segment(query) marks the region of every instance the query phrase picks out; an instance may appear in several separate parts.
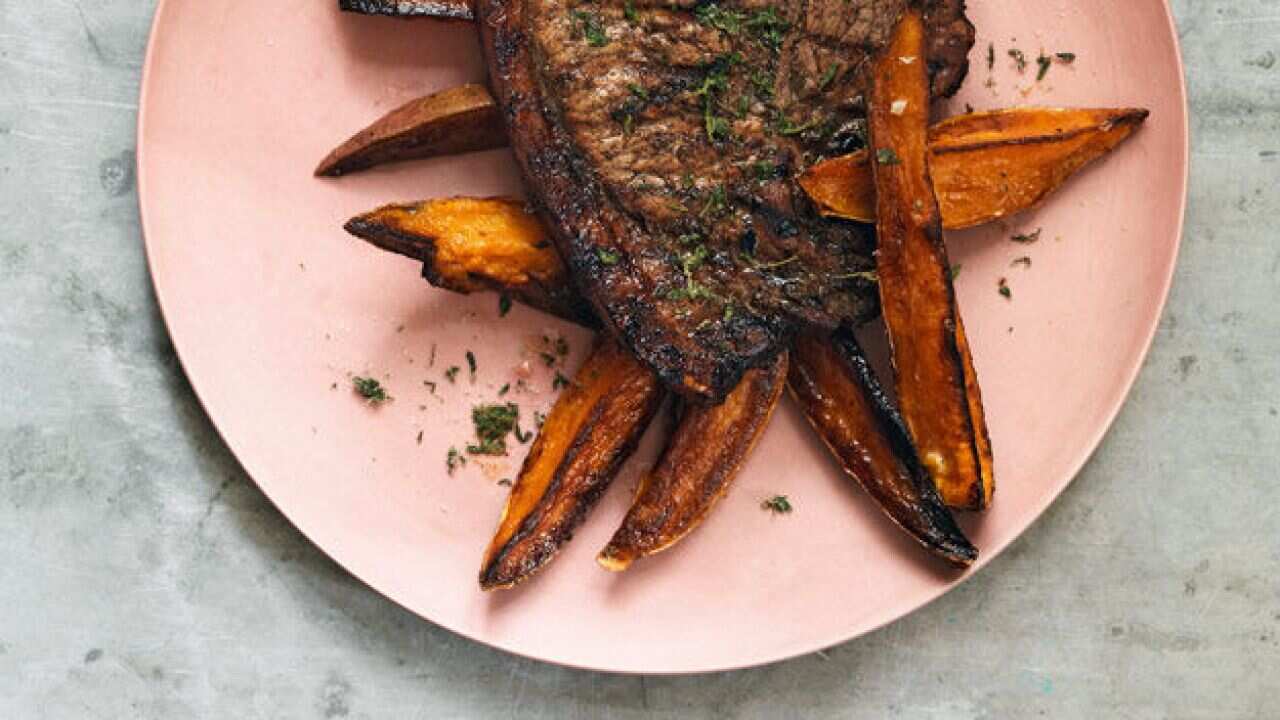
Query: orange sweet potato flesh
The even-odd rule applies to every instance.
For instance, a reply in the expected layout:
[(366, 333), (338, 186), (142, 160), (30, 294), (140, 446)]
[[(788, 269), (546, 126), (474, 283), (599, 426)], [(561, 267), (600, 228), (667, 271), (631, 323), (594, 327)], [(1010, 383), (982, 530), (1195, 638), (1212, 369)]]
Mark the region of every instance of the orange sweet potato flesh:
[(632, 504), (621, 525), (596, 560), (611, 571), (623, 571), (639, 558), (655, 554), (673, 546), (701, 523), (735, 478), (742, 463), (762, 434), (781, 395), (786, 379), (788, 360), (784, 352), (770, 366), (749, 370), (721, 404), (687, 406), (656, 466), (642, 477)]
[[(1085, 165), (1108, 154), (1135, 131), (1149, 115), (1145, 109), (1072, 109), (1023, 107), (956, 116), (933, 125), (929, 131), (929, 166), (945, 229), (960, 229), (988, 223), (1037, 206)], [(803, 173), (798, 182), (825, 216), (867, 222), (875, 221), (876, 193), (866, 150), (819, 163)]]
[(893, 521), (935, 555), (957, 567), (969, 567), (977, 557), (977, 550), (963, 534), (920, 462), (900, 415), (885, 395), (852, 333), (842, 330), (831, 336), (803, 332), (792, 349), (788, 386), (816, 432), (845, 470)]
[(929, 107), (927, 67), (923, 60), (926, 40), (920, 10), (915, 5), (903, 15), (883, 56), (877, 62), (868, 113), (873, 174), (877, 198), (877, 270), (882, 313), (889, 337), (897, 391), (902, 414), (921, 459), (945, 503), (952, 507), (981, 510), (989, 505), (994, 490), (990, 449), (977, 381), (954, 295), (938, 206), (930, 176), (927, 126)]
[(317, 176), (339, 176), (387, 163), (503, 147), (508, 143), (500, 112), (488, 90), (482, 85), (468, 84), (444, 90), (409, 102), (393, 110), (353, 136), (328, 154), (313, 173)]
[(564, 545), (615, 476), (622, 462), (630, 455), (661, 402), (665, 391), (656, 377), (612, 339), (599, 340), (592, 353), (550, 411), (515, 482), (493, 538), (484, 555), (478, 582), (484, 590), (509, 588), (525, 580), (550, 561)]
[(423, 262), (423, 275), (435, 286), (465, 294), (477, 291), (502, 292), (521, 302), (581, 324), (597, 326), (588, 304), (575, 293), (567, 279), (567, 272), (539, 220), (519, 199), (499, 198), (442, 198), (413, 204), (389, 205), (353, 218), (344, 225), (347, 231), (381, 248)]

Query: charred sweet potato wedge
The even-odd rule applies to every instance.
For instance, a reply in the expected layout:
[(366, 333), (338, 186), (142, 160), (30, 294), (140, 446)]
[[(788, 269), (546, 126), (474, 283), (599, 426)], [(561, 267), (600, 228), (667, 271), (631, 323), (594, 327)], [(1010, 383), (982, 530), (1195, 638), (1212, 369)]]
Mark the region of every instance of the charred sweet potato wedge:
[(480, 85), (468, 84), (441, 91), (409, 102), (389, 112), (330, 152), (315, 169), (315, 176), (338, 176), (393, 162), (498, 148), (506, 145), (506, 135), (500, 114), (488, 90)]
[(923, 57), (926, 39), (919, 5), (913, 5), (903, 15), (884, 54), (877, 62), (868, 115), (876, 195), (878, 247), (876, 257), (882, 313), (888, 333), (900, 408), (913, 442), (942, 499), (952, 508), (981, 509), (990, 505), (993, 489), (991, 453), (978, 387), (953, 290), (938, 206), (930, 176), (927, 120), (929, 112), (928, 77)]
[(655, 467), (641, 478), (632, 504), (620, 527), (596, 560), (611, 571), (625, 571), (636, 559), (669, 549), (699, 525), (729, 486), (765, 428), (785, 386), (788, 362), (785, 352), (769, 366), (748, 370), (722, 403), (713, 405), (687, 405), (674, 432)]
[(525, 304), (587, 326), (597, 326), (588, 304), (571, 288), (565, 268), (538, 219), (519, 199), (499, 198), (444, 198), (403, 205), (389, 205), (351, 219), (345, 224), (346, 231), (381, 248), (421, 261), (425, 278), (435, 286), (465, 294), (477, 291), (502, 292)]
[(812, 426), (844, 469), (894, 522), (934, 554), (956, 567), (969, 567), (977, 557), (977, 550), (963, 534), (922, 466), (899, 413), (886, 396), (853, 334), (844, 329), (831, 336), (803, 333), (793, 346), (787, 384)]
[(381, 15), (404, 18), (416, 18), (420, 17), (453, 20), (474, 20), (473, 4), (467, 0), (338, 0), (339, 8), (344, 11), (373, 15)]
[[(1084, 166), (1112, 151), (1143, 123), (1149, 112), (1143, 109), (1071, 109), (1023, 107), (956, 116), (933, 125), (929, 131), (929, 166), (944, 229), (959, 229), (983, 224), (1035, 207)], [(867, 222), (875, 221), (876, 193), (867, 151), (860, 151), (816, 164), (799, 178), (800, 184), (824, 216)]]
[(612, 339), (601, 339), (549, 413), (514, 484), (494, 536), (485, 553), (479, 576), (480, 587), (486, 590), (509, 588), (525, 580), (552, 559), (592, 508), (636, 445), (662, 401), (665, 391), (655, 376)]

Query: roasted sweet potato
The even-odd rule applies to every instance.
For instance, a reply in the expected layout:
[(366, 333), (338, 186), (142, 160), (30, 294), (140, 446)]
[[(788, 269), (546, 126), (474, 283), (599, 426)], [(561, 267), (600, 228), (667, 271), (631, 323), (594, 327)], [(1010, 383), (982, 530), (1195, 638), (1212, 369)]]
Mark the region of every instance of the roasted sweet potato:
[(620, 527), (596, 559), (602, 566), (613, 571), (625, 571), (636, 559), (668, 549), (699, 525), (736, 476), (741, 465), (761, 435), (780, 397), (786, 378), (788, 360), (784, 352), (770, 366), (749, 370), (721, 404), (713, 405), (687, 405), (675, 430), (655, 467), (641, 478), (632, 504)]
[(977, 550), (961, 531), (920, 462), (900, 415), (885, 395), (854, 336), (845, 329), (832, 336), (804, 333), (798, 338), (792, 350), (788, 386), (814, 429), (848, 473), (893, 521), (933, 553), (957, 567), (967, 567), (977, 558)]
[[(1085, 165), (1109, 153), (1143, 123), (1149, 111), (1134, 108), (1114, 109), (1013, 108), (956, 116), (936, 124), (929, 129), (929, 166), (945, 229), (958, 229), (983, 224), (1036, 206)], [(876, 194), (867, 152), (861, 151), (819, 163), (800, 176), (799, 183), (825, 216), (868, 222), (875, 221)]]
[(474, 20), (473, 4), (467, 0), (338, 0), (339, 8), (344, 11), (374, 15), (382, 15), (405, 18), (415, 18), (419, 17), (454, 20)]
[(544, 566), (567, 541), (616, 475), (618, 468), (634, 449), (665, 394), (657, 377), (611, 339), (601, 339), (570, 385), (564, 390), (546, 419), (515, 482), (495, 534), (484, 556), (478, 581), (484, 590), (513, 587)]
[(920, 8), (915, 3), (903, 15), (883, 56), (877, 62), (868, 115), (876, 194), (878, 249), (876, 255), (882, 313), (889, 336), (898, 397), (902, 414), (923, 463), (946, 503), (952, 507), (980, 509), (989, 505), (993, 491), (991, 454), (980, 396), (950, 277), (950, 266), (942, 236), (940, 213), (929, 172), (928, 131), (929, 98), (927, 68), (922, 60), (926, 41)]
[(521, 201), (509, 198), (454, 198), (430, 200), (410, 205), (390, 205), (348, 220), (345, 230), (381, 248), (421, 261), (425, 278), (438, 287), (465, 294), (485, 290), (504, 293), (521, 302), (589, 327), (598, 325), (586, 301), (579, 297), (567, 280), (567, 272), (536, 216), (528, 211)]
[(441, 91), (409, 102), (391, 111), (337, 147), (314, 170), (315, 176), (338, 176), (392, 162), (498, 148), (506, 145), (505, 130), (498, 110), (488, 90), (480, 85), (468, 84)]

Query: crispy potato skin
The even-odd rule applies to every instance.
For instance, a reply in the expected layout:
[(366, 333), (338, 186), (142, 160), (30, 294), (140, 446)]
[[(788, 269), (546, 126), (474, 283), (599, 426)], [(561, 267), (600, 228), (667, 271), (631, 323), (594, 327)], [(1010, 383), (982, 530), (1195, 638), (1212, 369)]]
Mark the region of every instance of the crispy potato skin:
[(579, 297), (568, 282), (566, 271), (537, 216), (529, 212), (519, 199), (500, 198), (446, 198), (405, 205), (389, 205), (351, 219), (345, 226), (348, 232), (382, 248), (423, 262), (423, 275), (435, 286), (465, 294), (478, 291), (496, 291), (560, 317), (592, 327), (598, 326), (587, 302)]
[(494, 536), (485, 553), (479, 577), (480, 587), (486, 590), (509, 588), (527, 579), (552, 559), (592, 508), (633, 450), (660, 405), (665, 392), (656, 377), (611, 339), (601, 339), (568, 388), (560, 396), (543, 425), (516, 480)]
[(749, 370), (722, 403), (713, 405), (688, 405), (656, 466), (641, 479), (633, 502), (621, 526), (596, 559), (602, 566), (613, 571), (625, 570), (638, 558), (655, 554), (671, 547), (699, 525), (726, 490), (765, 428), (785, 385), (788, 363), (787, 354), (782, 354), (768, 367)]
[(339, 8), (344, 11), (374, 15), (381, 15), (404, 18), (416, 18), (420, 17), (451, 20), (474, 20), (474, 14), (471, 3), (466, 0), (338, 0)]
[(969, 567), (977, 557), (977, 550), (963, 534), (921, 464), (900, 415), (886, 397), (851, 331), (839, 330), (833, 337), (812, 333), (801, 333), (793, 347), (787, 385), (815, 430), (850, 477), (858, 483), (879, 506), (897, 524), (931, 552), (956, 567)]
[[(1135, 131), (1149, 115), (1145, 109), (1071, 109), (1026, 107), (960, 115), (930, 127), (929, 166), (945, 229), (959, 229), (984, 224), (1037, 206), (1084, 166), (1108, 154)], [(865, 222), (875, 221), (876, 193), (866, 150), (818, 163), (799, 177), (799, 183), (825, 216)]]
[(877, 209), (878, 250), (876, 256), (882, 312), (889, 335), (899, 401), (906, 424), (922, 461), (944, 500), (951, 508), (982, 509), (990, 504), (993, 488), (990, 448), (978, 388), (953, 291), (938, 207), (929, 173), (927, 124), (929, 111), (927, 70), (921, 60), (926, 38), (918, 9), (905, 12), (884, 55), (877, 63), (869, 117)]
[[(843, 333), (824, 345), (818, 336), (800, 337), (792, 353), (788, 383), (812, 424), (846, 470), (897, 523), (935, 553), (957, 566), (972, 561), (974, 551), (939, 501), (931, 481), (922, 472), (899, 415), (884, 396), (851, 336), (845, 342)], [(573, 321), (595, 326), (583, 300), (572, 300), (568, 305), (578, 310), (566, 314), (563, 302), (549, 308), (546, 297), (574, 297), (563, 267), (537, 225), (526, 226), (523, 208), (513, 199), (494, 198), (441, 200), (407, 206), (389, 206), (361, 216), (360, 232), (374, 236), (376, 245), (418, 259), (427, 258), (427, 276), (439, 287), (465, 293), (493, 289)], [(434, 220), (460, 213), (465, 228), (476, 222), (502, 235), (496, 250), (487, 233), (467, 231), (443, 232)], [(452, 256), (473, 256), (463, 263), (465, 271), (449, 271), (456, 263), (434, 265), (434, 247), (441, 234), (450, 237)], [(492, 567), (497, 588), (515, 583), (496, 581), (501, 575), (493, 564), (495, 558), (486, 558), (486, 570)], [(554, 410), (545, 428), (559, 427), (564, 416)], [(538, 293), (528, 293), (529, 276), (536, 276)], [(542, 546), (550, 553), (558, 546), (553, 542)], [(541, 473), (552, 461), (540, 460)], [(637, 364), (635, 372), (642, 375), (649, 372)], [(519, 575), (508, 568), (507, 577)], [(580, 393), (577, 385), (570, 392)]]
[(317, 176), (338, 176), (388, 163), (504, 147), (507, 143), (506, 134), (498, 108), (487, 89), (480, 85), (468, 84), (441, 91), (409, 102), (389, 112), (330, 152), (313, 172)]

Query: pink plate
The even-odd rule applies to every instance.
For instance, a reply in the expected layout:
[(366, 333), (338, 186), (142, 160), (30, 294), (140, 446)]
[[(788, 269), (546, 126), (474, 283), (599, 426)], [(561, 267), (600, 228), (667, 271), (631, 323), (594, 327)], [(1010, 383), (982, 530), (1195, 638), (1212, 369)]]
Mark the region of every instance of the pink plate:
[[(345, 218), (383, 203), (434, 196), (520, 192), (510, 154), (500, 151), (417, 163), (336, 180), (315, 180), (310, 171), (333, 145), (386, 110), (415, 95), (484, 77), (478, 43), (470, 25), (341, 15), (333, 1), (248, 3), (160, 2), (146, 63), (139, 124), (141, 199), (150, 269), (170, 333), (195, 390), (231, 449), (281, 511), (337, 562), (390, 598), (432, 621), (492, 646), (548, 661), (611, 671), (694, 672), (749, 666), (814, 651), (865, 633), (936, 598), (961, 580), (929, 560), (844, 479), (787, 400), (732, 491), (702, 528), (679, 547), (620, 576), (601, 571), (592, 560), (620, 519), (638, 473), (655, 448), (655, 432), (560, 558), (534, 581), (514, 592), (486, 596), (477, 589), (478, 561), (507, 493), (497, 480), (514, 475), (526, 449), (446, 475), (445, 452), (468, 441), (471, 405), (495, 397), (541, 334), (563, 334), (572, 344), (567, 373), (587, 349), (590, 334), (522, 307), (499, 319), (494, 296), (459, 297), (427, 287), (414, 264), (354, 241), (340, 229)], [(1174, 28), (1163, 0), (970, 0), (979, 38), (970, 79), (950, 110), (1024, 104), (1149, 107), (1153, 116), (1135, 138), (1070, 184), (1045, 207), (1010, 224), (950, 235), (953, 260), (964, 267), (957, 281), (988, 409), (999, 482), (993, 510), (965, 521), (987, 562), (1034, 520), (1079, 470), (1116, 414), (1143, 360), (1169, 287), (1180, 235), (1187, 175), (1186, 101)], [(535, 362), (529, 388), (506, 396), (522, 405), (525, 422), (552, 402), (551, 371)], [(1074, 51), (1074, 65), (1055, 65), (1038, 85), (1034, 66), (1019, 76), (1006, 52), (1015, 45), (1028, 53)], [(381, 377), (395, 401), (372, 409), (351, 392), (351, 373)], [(759, 503), (776, 492), (790, 495), (795, 511), (773, 517)], [(1009, 234), (1043, 227), (1042, 240), (1030, 246), (1008, 242)], [(479, 361), (473, 381), (463, 355), (469, 349)], [(987, 42), (996, 46), (995, 71), (986, 69)], [(1011, 301), (995, 291), (1000, 277), (1008, 277)], [(450, 365), (462, 366), (455, 385), (442, 376)], [(1021, 254), (1033, 258), (1030, 269), (1009, 264)]]

